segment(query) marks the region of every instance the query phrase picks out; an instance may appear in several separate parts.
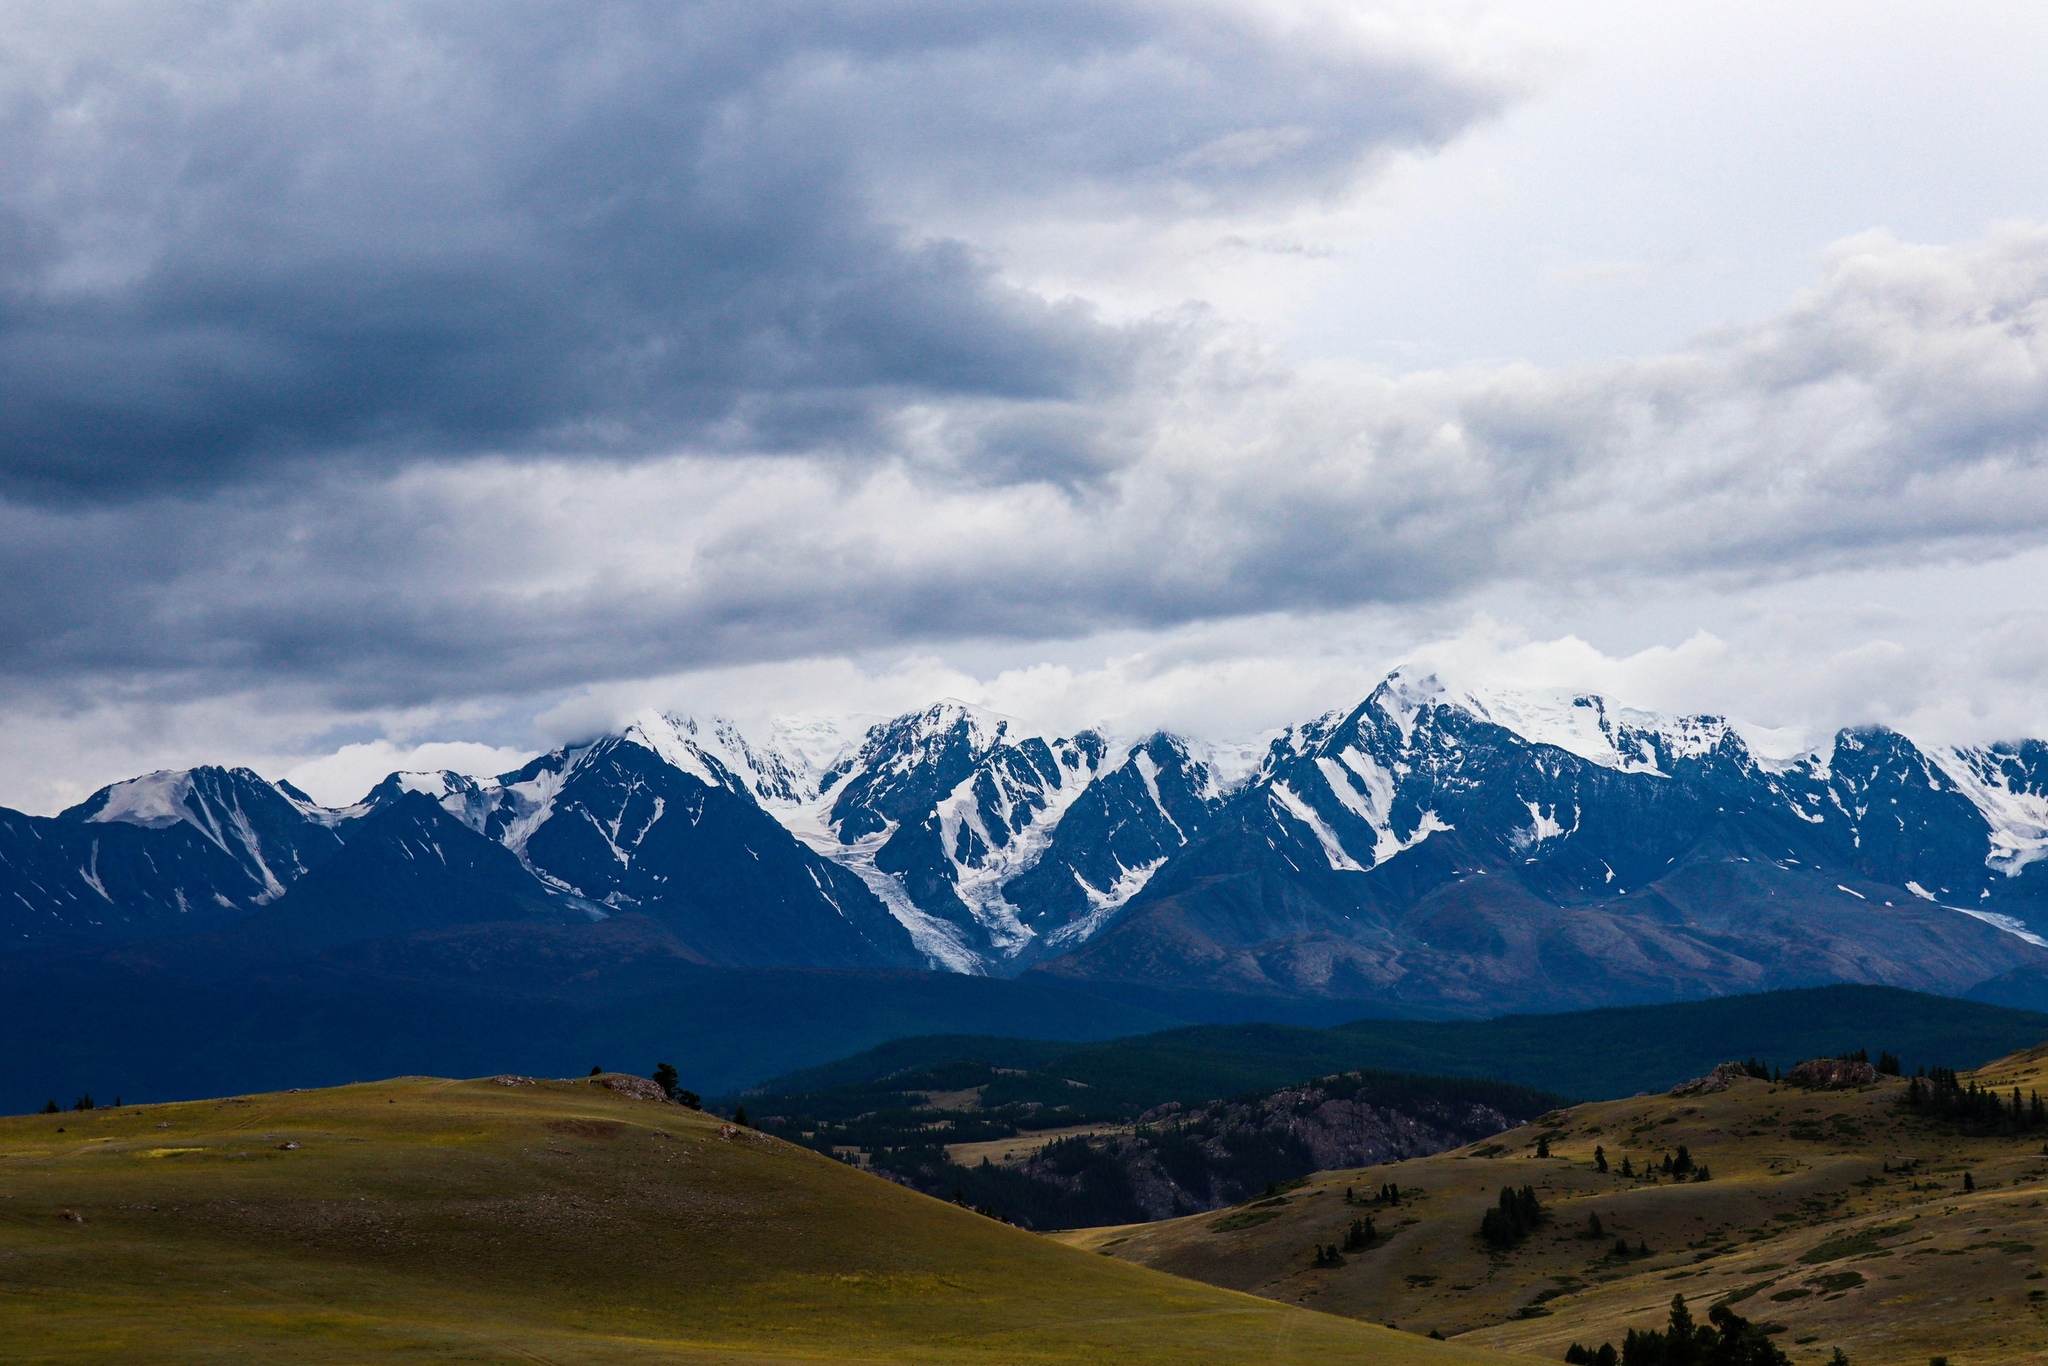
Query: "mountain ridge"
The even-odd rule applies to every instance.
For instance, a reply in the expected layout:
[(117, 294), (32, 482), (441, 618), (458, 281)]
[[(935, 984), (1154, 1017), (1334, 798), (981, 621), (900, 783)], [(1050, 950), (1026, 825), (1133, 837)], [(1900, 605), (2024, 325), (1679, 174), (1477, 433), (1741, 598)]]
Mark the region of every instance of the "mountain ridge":
[(2019, 1005), (2048, 997), (2048, 744), (1924, 748), (1886, 728), (1842, 729), (1825, 749), (1792, 758), (1760, 757), (1726, 717), (1656, 715), (1583, 694), (1481, 692), (1397, 669), (1357, 704), (1281, 730), (1248, 769), (1228, 747), (1161, 732), (1118, 740), (1091, 728), (1063, 737), (952, 699), (848, 733), (823, 723), (778, 727), (759, 741), (729, 721), (645, 711), (615, 732), (557, 749), (497, 778), (394, 772), (353, 805), (329, 809), (247, 770), (193, 769), (115, 783), (55, 818), (0, 812), (0, 925), (15, 946), (142, 939), (229, 923), (280, 900), (396, 801), (423, 798), (514, 857), (542, 897), (585, 916), (650, 915), (706, 963), (1050, 974), (1098, 990), (1175, 990), (1351, 1000), (1428, 1013), (1616, 1004), (1834, 981), (1872, 981), (1963, 994), (1982, 986)]

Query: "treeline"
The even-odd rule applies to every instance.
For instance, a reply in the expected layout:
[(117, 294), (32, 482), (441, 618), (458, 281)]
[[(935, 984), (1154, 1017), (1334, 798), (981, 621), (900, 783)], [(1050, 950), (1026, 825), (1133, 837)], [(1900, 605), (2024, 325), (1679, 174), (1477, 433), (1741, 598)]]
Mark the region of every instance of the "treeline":
[(2048, 1107), (2036, 1091), (2024, 1098), (2016, 1086), (2006, 1098), (1994, 1090), (1980, 1087), (1974, 1080), (1964, 1084), (1953, 1069), (1934, 1067), (1910, 1079), (1900, 1104), (1907, 1112), (1945, 1124), (1975, 1136), (2030, 1133), (2048, 1128)]

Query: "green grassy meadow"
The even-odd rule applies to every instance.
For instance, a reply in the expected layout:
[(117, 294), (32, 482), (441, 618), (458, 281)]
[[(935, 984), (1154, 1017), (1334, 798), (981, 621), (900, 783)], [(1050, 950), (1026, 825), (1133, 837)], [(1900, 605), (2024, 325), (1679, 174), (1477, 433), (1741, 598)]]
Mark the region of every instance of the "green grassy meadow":
[(9, 1362), (215, 1361), (1098, 1363), (1455, 1363), (1520, 1359), (1304, 1310), (1063, 1246), (857, 1172), (833, 1160), (668, 1104), (629, 1099), (582, 1080), (519, 1085), (416, 1078), (305, 1092), (0, 1120), (0, 1343)]

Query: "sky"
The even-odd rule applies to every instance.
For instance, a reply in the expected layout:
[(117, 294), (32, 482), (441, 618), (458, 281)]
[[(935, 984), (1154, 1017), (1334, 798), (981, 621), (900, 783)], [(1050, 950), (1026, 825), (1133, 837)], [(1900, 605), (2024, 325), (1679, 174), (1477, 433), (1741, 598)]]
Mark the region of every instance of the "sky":
[(1089, 3), (152, 5), (6, 4), (0, 74), (0, 803), (47, 814), (135, 772), (240, 763), (342, 803), (399, 766), (491, 773), (652, 706), (739, 719), (884, 716), (952, 695), (1051, 728), (1246, 736), (1353, 702), (1402, 662), (1482, 686), (1598, 690), (1629, 706), (1730, 715), (1788, 753), (1847, 725), (1890, 724), (1932, 744), (2048, 735), (2048, 190), (2048, 11), (2024, 3)]

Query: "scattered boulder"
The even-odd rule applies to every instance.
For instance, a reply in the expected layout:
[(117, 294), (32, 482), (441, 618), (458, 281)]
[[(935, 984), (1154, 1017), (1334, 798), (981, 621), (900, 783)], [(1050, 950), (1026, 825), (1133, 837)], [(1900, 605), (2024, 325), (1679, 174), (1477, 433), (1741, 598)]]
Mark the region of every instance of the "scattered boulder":
[(1673, 1096), (1684, 1096), (1714, 1093), (1727, 1090), (1733, 1082), (1747, 1075), (1743, 1065), (1735, 1062), (1724, 1062), (1704, 1076), (1690, 1080), (1672, 1088), (1669, 1094)]
[(507, 1074), (491, 1077), (490, 1079), (493, 1083), (502, 1086), (511, 1087), (533, 1085), (537, 1084), (536, 1078)]
[(62, 1210), (59, 1217), (64, 1221), (81, 1224), (85, 1222), (82, 1216), (76, 1211), (69, 1208)]
[(1786, 1083), (1808, 1089), (1844, 1089), (1876, 1083), (1879, 1074), (1871, 1063), (1827, 1058), (1819, 1058), (1800, 1063), (1783, 1075)]
[(628, 1074), (606, 1073), (591, 1079), (594, 1083), (614, 1092), (632, 1099), (669, 1103), (669, 1097), (661, 1086), (649, 1079)]
[(296, 1141), (287, 1141), (277, 1145), (280, 1150), (289, 1151), (295, 1151), (300, 1149), (301, 1145)]

